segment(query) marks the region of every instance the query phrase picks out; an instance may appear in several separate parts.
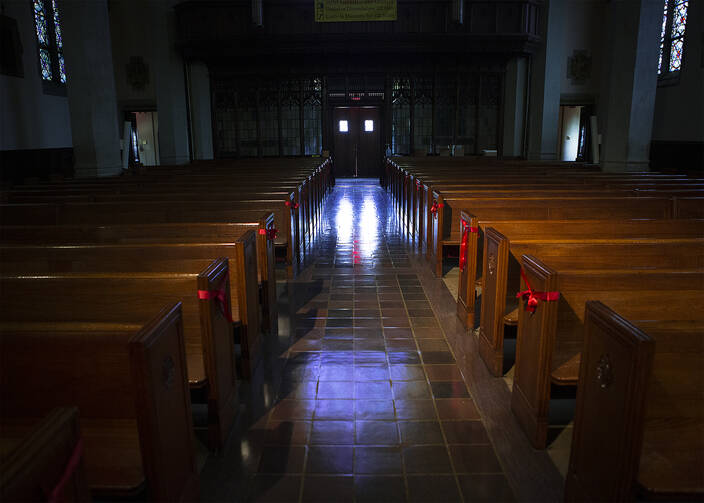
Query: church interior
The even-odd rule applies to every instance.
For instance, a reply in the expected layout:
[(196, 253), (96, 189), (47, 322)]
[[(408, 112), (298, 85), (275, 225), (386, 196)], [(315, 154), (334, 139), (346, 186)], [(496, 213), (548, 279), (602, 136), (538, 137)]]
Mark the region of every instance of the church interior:
[(327, 502), (563, 502), (703, 501), (704, 492), (704, 5), (687, 0), (0, 0), (0, 501)]

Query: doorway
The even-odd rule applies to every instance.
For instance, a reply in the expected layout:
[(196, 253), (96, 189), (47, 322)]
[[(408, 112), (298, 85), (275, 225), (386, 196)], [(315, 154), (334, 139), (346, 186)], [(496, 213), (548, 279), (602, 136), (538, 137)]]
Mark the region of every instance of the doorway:
[(129, 165), (138, 164), (144, 166), (154, 166), (159, 165), (158, 124), (158, 116), (156, 111), (129, 111), (125, 113), (125, 121), (131, 123), (131, 136), (129, 144)]
[(590, 127), (590, 118), (593, 114), (591, 105), (561, 105), (559, 115), (559, 128), (558, 132), (559, 144), (559, 159), (563, 161), (568, 161), (591, 162), (591, 157), (590, 144), (591, 140)]
[(382, 155), (380, 139), (380, 112), (378, 107), (335, 107), (333, 113), (334, 149), (333, 153), (335, 176), (340, 177), (378, 178), (380, 176)]

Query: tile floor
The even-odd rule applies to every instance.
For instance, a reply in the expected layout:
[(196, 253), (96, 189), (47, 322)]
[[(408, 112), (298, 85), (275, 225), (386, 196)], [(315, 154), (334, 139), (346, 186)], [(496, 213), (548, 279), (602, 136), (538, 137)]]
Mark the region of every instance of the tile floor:
[(375, 181), (339, 181), (329, 197), (318, 237), (306, 252), (304, 267), (295, 280), (279, 282), (280, 314), (278, 337), (265, 336), (267, 351), (252, 380), (241, 385), (241, 418), (224, 453), (209, 458), (202, 473), (202, 499), (210, 501), (352, 502), (439, 501), (513, 501), (513, 493), (436, 315), (409, 257), (408, 247), (397, 228), (388, 197)]

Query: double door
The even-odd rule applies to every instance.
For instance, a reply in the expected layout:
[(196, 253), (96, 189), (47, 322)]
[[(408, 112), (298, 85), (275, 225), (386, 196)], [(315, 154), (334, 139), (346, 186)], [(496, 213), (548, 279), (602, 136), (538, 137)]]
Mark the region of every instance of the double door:
[(380, 113), (378, 107), (336, 107), (333, 112), (334, 148), (333, 153), (335, 176), (342, 177), (378, 178), (381, 170), (382, 152), (380, 141)]

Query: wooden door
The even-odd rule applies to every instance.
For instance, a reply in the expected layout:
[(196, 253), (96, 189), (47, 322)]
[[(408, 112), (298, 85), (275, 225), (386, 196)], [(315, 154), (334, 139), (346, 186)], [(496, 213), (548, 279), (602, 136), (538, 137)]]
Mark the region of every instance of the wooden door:
[(340, 177), (355, 177), (376, 178), (380, 177), (381, 159), (380, 129), (381, 129), (379, 108), (375, 107), (336, 107), (333, 112), (334, 144), (333, 156), (335, 176)]

